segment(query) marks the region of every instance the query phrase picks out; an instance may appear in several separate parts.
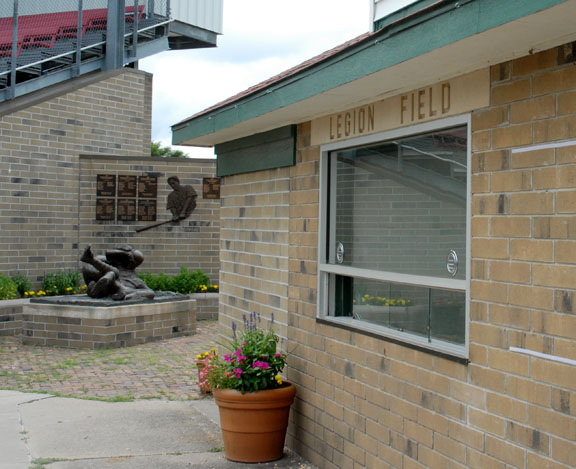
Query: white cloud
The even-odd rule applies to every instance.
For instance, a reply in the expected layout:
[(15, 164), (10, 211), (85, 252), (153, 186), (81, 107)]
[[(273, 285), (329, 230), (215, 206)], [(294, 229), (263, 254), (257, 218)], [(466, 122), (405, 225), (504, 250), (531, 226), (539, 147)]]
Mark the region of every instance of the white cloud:
[[(218, 38), (218, 48), (165, 52), (141, 61), (139, 68), (154, 73), (153, 98), (153, 139), (169, 145), (171, 138), (170, 126), (194, 114), (314, 56), (340, 44), (368, 30), (369, 0), (224, 0), (224, 34)], [(185, 147), (178, 147), (192, 156), (213, 157), (213, 150)]]

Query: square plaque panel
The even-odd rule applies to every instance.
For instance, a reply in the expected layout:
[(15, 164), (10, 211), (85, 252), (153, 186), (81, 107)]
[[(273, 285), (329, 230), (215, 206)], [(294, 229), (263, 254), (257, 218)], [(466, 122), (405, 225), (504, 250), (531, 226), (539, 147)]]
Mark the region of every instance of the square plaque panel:
[(220, 199), (220, 177), (211, 177), (209, 178), (203, 178), (203, 199)]
[(116, 175), (109, 175), (97, 174), (97, 197), (115, 197), (116, 193)]
[(138, 221), (156, 221), (157, 208), (156, 204), (156, 200), (144, 199), (140, 199), (138, 202)]
[(138, 192), (139, 198), (157, 198), (157, 176), (139, 176)]
[(137, 193), (137, 176), (131, 175), (118, 175), (118, 197), (136, 197)]
[(96, 221), (115, 221), (115, 199), (111, 198), (96, 198)]
[(117, 208), (117, 221), (136, 221), (136, 199), (118, 199)]

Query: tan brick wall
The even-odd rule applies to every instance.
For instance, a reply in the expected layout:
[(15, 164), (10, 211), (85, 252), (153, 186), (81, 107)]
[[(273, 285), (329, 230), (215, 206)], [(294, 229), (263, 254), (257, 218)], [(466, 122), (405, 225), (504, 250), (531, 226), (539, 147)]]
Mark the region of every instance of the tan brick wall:
[[(258, 269), (266, 253), (289, 251), (279, 274), (287, 292), (287, 347), (290, 352), (288, 377), (299, 386), (288, 438), (289, 445), (320, 468), (432, 467), (455, 468), (576, 468), (576, 372), (573, 366), (509, 351), (509, 347), (517, 347), (576, 360), (576, 186), (576, 145), (516, 152), (512, 149), (576, 139), (576, 64), (566, 63), (564, 46), (492, 67), (491, 106), (472, 112), (472, 231), (471, 248), (470, 363), (466, 364), (378, 338), (327, 325), (316, 321), (318, 208), (320, 148), (310, 146), (309, 123), (298, 127), (298, 162), (289, 171), (282, 169), (226, 178), (222, 223), (223, 309), (226, 313), (226, 325), (246, 312), (274, 310), (262, 290), (262, 274)], [(281, 228), (287, 231), (287, 244), (257, 243), (268, 220), (245, 216), (257, 205), (280, 193), (289, 197), (289, 216)], [(289, 177), (289, 190), (263, 194), (255, 189), (275, 182)]]
[(111, 154), (127, 156), (148, 155), (151, 138), (151, 100), (152, 78), (150, 74), (126, 69), (117, 75), (99, 82), (0, 117), (0, 220), (2, 227), (0, 234), (0, 273), (22, 272), (37, 281), (45, 272), (77, 268), (78, 222), (78, 155), (83, 154)]
[(23, 306), (22, 321), (22, 343), (33, 345), (96, 349), (130, 346), (194, 334), (196, 330), (196, 301), (189, 299), (185, 301), (174, 301), (161, 303), (133, 305), (129, 308), (125, 306), (111, 307), (84, 307), (28, 303)]
[[(104, 252), (107, 247), (125, 244), (130, 244), (143, 252), (145, 260), (138, 270), (144, 272), (161, 272), (171, 275), (177, 274), (182, 267), (192, 270), (201, 270), (210, 276), (212, 284), (219, 284), (219, 221), (220, 199), (203, 199), (202, 186), (203, 178), (215, 176), (216, 160), (175, 158), (128, 157), (112, 157), (86, 156), (82, 155), (80, 159), (79, 248), (84, 249), (89, 243), (97, 254)], [(149, 225), (155, 222), (96, 221), (95, 217), (96, 209), (96, 187), (98, 174), (115, 175), (153, 175), (157, 177), (158, 190), (157, 201), (157, 222), (171, 220), (172, 214), (166, 208), (168, 194), (172, 191), (167, 182), (168, 176), (177, 175), (182, 185), (192, 185), (198, 195), (196, 208), (188, 218), (177, 223), (170, 223), (137, 233), (135, 229)]]
[[(218, 283), (219, 265), (219, 200), (202, 199), (202, 177), (214, 176), (216, 160), (202, 160), (150, 158), (152, 76), (144, 72), (126, 69), (113, 76), (103, 75), (103, 80), (44, 101), (0, 117), (0, 224), (0, 274), (25, 273), (38, 289), (42, 276), (48, 272), (79, 269), (78, 253), (88, 244), (92, 244), (96, 253), (101, 253), (107, 246), (129, 243), (142, 250), (145, 256), (144, 270), (176, 274), (182, 266), (193, 270), (200, 269), (210, 276), (213, 283)], [(142, 222), (96, 222), (95, 217), (96, 174), (156, 175), (158, 179), (158, 220), (167, 219), (166, 198), (171, 189), (167, 184), (167, 176), (178, 175), (184, 184), (192, 184), (199, 195), (197, 208), (190, 218), (177, 225), (168, 224), (136, 235), (135, 228), (147, 224)]]
[(229, 335), (233, 320), (238, 327), (242, 327), (242, 315), (256, 312), (267, 325), (273, 313), (277, 331), (286, 337), (286, 330), (288, 306), (289, 207), (290, 199), (290, 168), (276, 169), (227, 177), (223, 179), (220, 217), (221, 221), (220, 240), (220, 305), (219, 318), (223, 332)]

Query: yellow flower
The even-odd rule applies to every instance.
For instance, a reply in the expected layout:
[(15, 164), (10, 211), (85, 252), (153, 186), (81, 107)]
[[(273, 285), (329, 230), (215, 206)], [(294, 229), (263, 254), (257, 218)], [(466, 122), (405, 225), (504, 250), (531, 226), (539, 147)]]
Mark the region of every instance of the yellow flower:
[(211, 347), (210, 352), (215, 353), (216, 353), (217, 349), (216, 351), (216, 348), (212, 348)]
[(24, 296), (28, 296), (30, 294), (27, 292), (28, 291), (24, 292)]
[(278, 384), (282, 384), (282, 378), (280, 374), (278, 374), (274, 376), (275, 379)]
[(66, 289), (67, 291), (71, 291), (72, 289), (72, 287), (67, 287)]
[(203, 357), (203, 355), (201, 354), (199, 354), (195, 357), (198, 359), (202, 359)]

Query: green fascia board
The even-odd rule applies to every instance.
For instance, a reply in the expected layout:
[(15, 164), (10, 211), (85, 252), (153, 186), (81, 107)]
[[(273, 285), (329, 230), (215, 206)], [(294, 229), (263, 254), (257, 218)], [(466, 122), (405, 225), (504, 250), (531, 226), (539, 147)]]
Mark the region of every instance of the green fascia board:
[(333, 89), (371, 74), (512, 21), (563, 3), (568, 0), (463, 0), (459, 2), (444, 2), (441, 6), (399, 23), (394, 23), (360, 43), (328, 59), (253, 94), (172, 127), (174, 144), (218, 131), (266, 114), (275, 110)]
[(221, 177), (255, 171), (291, 166), (295, 164), (296, 156), (296, 140), (297, 132), (295, 124), (270, 131), (223, 143), (215, 146), (215, 152), (217, 156), (217, 176)]

